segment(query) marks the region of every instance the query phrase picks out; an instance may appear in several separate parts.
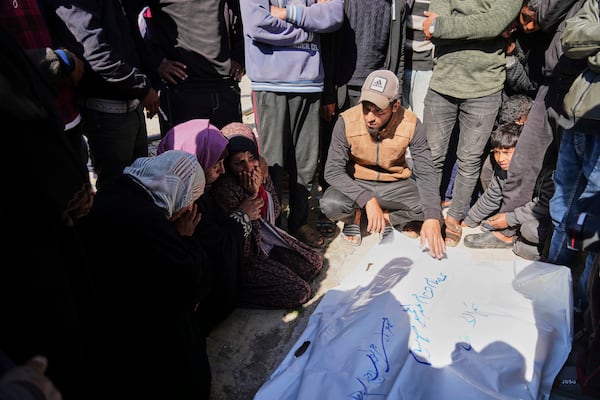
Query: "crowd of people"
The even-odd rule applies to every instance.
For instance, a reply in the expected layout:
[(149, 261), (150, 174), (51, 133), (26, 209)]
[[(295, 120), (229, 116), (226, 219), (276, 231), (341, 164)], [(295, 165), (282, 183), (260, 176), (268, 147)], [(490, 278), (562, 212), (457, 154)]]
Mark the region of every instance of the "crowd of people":
[[(583, 322), (575, 327), (582, 336), (600, 337), (598, 318), (586, 318), (598, 297), (590, 292), (597, 285), (598, 246), (573, 247), (573, 220), (580, 241), (587, 215), (597, 213), (600, 188), (600, 67), (600, 0), (373, 0), (311, 0), (283, 3), (272, 0), (135, 0), (17, 0), (0, 3), (0, 98), (6, 141), (27, 149), (30, 162), (3, 156), (7, 192), (2, 198), (3, 249), (8, 264), (0, 269), (0, 399), (194, 399), (210, 397), (211, 375), (205, 339), (236, 307), (294, 309), (306, 303), (313, 294), (312, 283), (322, 271), (324, 252), (339, 223), (343, 242), (360, 247), (364, 234), (378, 234), (382, 239), (397, 230), (418, 241), (435, 260), (447, 258), (446, 249), (461, 242), (471, 248), (510, 248), (521, 257), (569, 266), (579, 275), (574, 288), (574, 312)], [(242, 122), (239, 82), (246, 73), (251, 83), (255, 129)], [(148, 152), (147, 117), (160, 119), (161, 137), (156, 156)], [(316, 226), (309, 217), (311, 189), (317, 181), (322, 189)], [(594, 376), (600, 367), (586, 358), (586, 376)], [(463, 226), (480, 227), (482, 232), (462, 237)], [(88, 155), (98, 179), (93, 186), (87, 170)], [(283, 198), (289, 201), (289, 212), (283, 215)]]

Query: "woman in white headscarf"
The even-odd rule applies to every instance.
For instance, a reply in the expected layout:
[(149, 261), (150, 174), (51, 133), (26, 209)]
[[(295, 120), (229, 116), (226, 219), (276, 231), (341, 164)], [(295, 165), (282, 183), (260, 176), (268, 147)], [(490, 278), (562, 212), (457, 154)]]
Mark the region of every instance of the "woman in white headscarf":
[(91, 213), (79, 224), (94, 273), (94, 282), (98, 289), (96, 324), (98, 337), (98, 373), (104, 383), (95, 390), (108, 399), (196, 399), (209, 397), (210, 373), (205, 347), (205, 340), (194, 317), (195, 308), (212, 286), (212, 276), (201, 247), (191, 234), (201, 218), (194, 201), (204, 192), (205, 175), (195, 156), (185, 152), (172, 150), (155, 157), (137, 159), (114, 184), (106, 185), (96, 195)]

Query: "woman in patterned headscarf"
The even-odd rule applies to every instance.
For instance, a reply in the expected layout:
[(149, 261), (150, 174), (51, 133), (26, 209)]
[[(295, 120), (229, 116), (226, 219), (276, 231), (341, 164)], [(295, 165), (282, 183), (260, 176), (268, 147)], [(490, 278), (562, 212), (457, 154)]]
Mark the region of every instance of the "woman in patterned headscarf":
[(203, 215), (202, 219), (194, 233), (195, 237), (206, 252), (215, 277), (212, 293), (208, 296), (206, 302), (201, 302), (197, 312), (207, 334), (238, 305), (239, 285), (244, 242), (252, 229), (251, 221), (259, 218), (263, 200), (259, 198), (247, 199), (236, 208), (225, 212), (214, 199), (211, 186), (225, 171), (223, 161), (227, 155), (227, 140), (220, 131), (206, 119), (195, 119), (177, 125), (167, 132), (158, 145), (157, 153), (175, 149), (194, 154), (205, 171), (207, 187), (206, 193), (196, 202)]
[(295, 308), (308, 301), (312, 295), (310, 283), (322, 269), (323, 258), (320, 253), (276, 226), (275, 220), (281, 212), (280, 202), (271, 179), (261, 165), (257, 142), (250, 127), (242, 123), (234, 122), (222, 128), (222, 132), (229, 138), (228, 149), (229, 156), (225, 159), (226, 174), (215, 183), (212, 190), (219, 205), (227, 211), (235, 209), (246, 199), (255, 197), (263, 199), (264, 204), (261, 210), (262, 218), (252, 221), (252, 231), (245, 243), (244, 254), (244, 263), (240, 291), (240, 303), (246, 307), (275, 308)]
[(101, 387), (91, 389), (98, 393), (100, 398), (109, 398), (116, 393), (125, 398), (162, 399), (168, 398), (185, 399), (209, 398), (211, 376), (205, 348), (205, 340), (194, 316), (195, 309), (211, 290), (213, 283), (212, 271), (207, 266), (204, 251), (191, 234), (201, 218), (194, 201), (203, 193), (205, 181), (204, 172), (194, 156), (182, 151), (169, 151), (155, 157), (139, 158), (112, 184), (104, 187), (96, 194), (90, 214), (82, 220), (79, 226), (92, 267), (94, 283), (98, 289), (97, 313), (94, 317), (97, 336), (97, 374), (103, 378)]

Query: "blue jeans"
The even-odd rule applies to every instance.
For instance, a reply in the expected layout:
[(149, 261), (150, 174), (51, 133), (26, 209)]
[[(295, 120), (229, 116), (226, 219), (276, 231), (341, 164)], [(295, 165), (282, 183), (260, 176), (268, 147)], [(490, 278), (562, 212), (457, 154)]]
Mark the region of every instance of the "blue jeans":
[(483, 153), (494, 125), (501, 103), (501, 92), (482, 97), (470, 99), (460, 99), (440, 94), (430, 88), (425, 98), (424, 118), (423, 118), (434, 167), (438, 175), (438, 186), (441, 185), (442, 172), (454, 126), (458, 123), (458, 143), (456, 152), (457, 160), (457, 173), (453, 188), (452, 202), (447, 215), (460, 221), (464, 218), (465, 212), (470, 202), (480, 174)]
[[(567, 221), (572, 213), (588, 212), (596, 215), (599, 211), (598, 206), (585, 201), (600, 191), (600, 133), (586, 134), (574, 128), (564, 131), (560, 146), (556, 169), (554, 174), (555, 192), (550, 202), (550, 213), (555, 227), (549, 250), (548, 261), (552, 263), (572, 267), (574, 257), (577, 252), (566, 247), (569, 237), (567, 230)], [(581, 275), (576, 289), (574, 306), (583, 311), (587, 305), (586, 294), (587, 283), (594, 259), (597, 253), (593, 252), (588, 252), (584, 271)]]

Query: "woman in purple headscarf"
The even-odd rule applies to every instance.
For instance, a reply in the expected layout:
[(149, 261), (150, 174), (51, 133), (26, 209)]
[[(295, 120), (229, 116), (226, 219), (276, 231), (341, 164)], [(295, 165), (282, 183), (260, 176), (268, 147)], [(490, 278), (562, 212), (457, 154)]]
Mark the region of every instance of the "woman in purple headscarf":
[(237, 306), (239, 301), (240, 280), (245, 239), (250, 233), (252, 229), (251, 221), (259, 218), (263, 200), (257, 197), (247, 199), (236, 208), (227, 213), (216, 203), (210, 186), (225, 172), (223, 161), (227, 155), (228, 141), (221, 132), (206, 119), (194, 119), (177, 125), (168, 131), (158, 144), (157, 154), (170, 150), (181, 150), (195, 155), (205, 172), (206, 180), (205, 192), (196, 202), (202, 218), (194, 233), (206, 252), (216, 275), (212, 293), (207, 297), (207, 301), (199, 305), (198, 314), (207, 334)]

